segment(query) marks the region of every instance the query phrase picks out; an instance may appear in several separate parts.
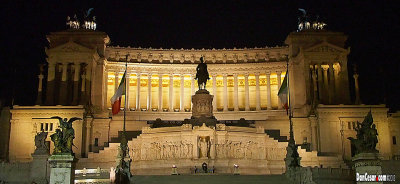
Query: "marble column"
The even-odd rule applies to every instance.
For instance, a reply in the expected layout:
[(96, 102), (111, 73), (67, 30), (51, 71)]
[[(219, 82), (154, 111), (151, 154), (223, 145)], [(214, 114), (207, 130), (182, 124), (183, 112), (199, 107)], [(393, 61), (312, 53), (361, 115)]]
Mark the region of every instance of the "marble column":
[(255, 74), (256, 86), (256, 110), (259, 111), (261, 110), (261, 106), (260, 101), (261, 101), (260, 98), (260, 93), (259, 78), (259, 74)]
[(169, 79), (170, 77), (169, 88), (169, 110), (170, 112), (174, 112), (174, 101), (173, 86), (173, 76), (174, 78), (173, 74), (170, 74)]
[(333, 65), (333, 64), (329, 64), (329, 103), (332, 104), (334, 103), (335, 96), (334, 98), (335, 92), (334, 93), (335, 89), (334, 70)]
[(340, 98), (340, 95), (342, 91), (340, 90), (342, 90), (340, 86), (340, 79), (339, 74), (340, 70), (340, 66), (339, 64), (335, 64), (334, 66), (333, 64), (334, 72), (335, 90), (334, 94), (335, 92), (335, 97), (334, 99), (335, 103), (338, 103)]
[(42, 88), (43, 84), (42, 86), (44, 76), (41, 72), (38, 76), (38, 90), (36, 102), (36, 105), (41, 105), (42, 103), (42, 90), (43, 86)]
[(81, 67), (80, 63), (76, 63), (72, 66), (74, 66), (74, 73), (73, 90), (73, 100), (72, 104), (74, 105), (78, 105), (79, 99), (78, 100), (79, 94), (79, 81), (80, 69), (80, 65)]
[(318, 93), (319, 103), (322, 103), (323, 95), (323, 84), (322, 69), (321, 65), (317, 65), (317, 72), (318, 88)]
[(163, 78), (162, 74), (159, 74), (159, 85), (158, 83), (159, 87), (158, 92), (159, 97), (158, 101), (159, 99), (158, 107), (158, 111), (161, 112), (163, 111), (163, 98), (162, 93), (163, 95), (162, 91), (163, 93), (162, 89), (163, 85), (162, 87), (162, 76)]
[[(278, 92), (281, 86), (281, 76), (282, 72), (280, 71), (277, 72), (277, 78), (278, 90)], [(278, 99), (278, 109), (282, 109), (283, 107), (281, 102), (279, 98)]]
[(147, 109), (148, 111), (152, 111), (152, 91), (151, 87), (152, 89), (151, 82), (152, 75), (150, 72), (148, 75), (148, 86), (147, 101)]
[(118, 88), (120, 82), (119, 79), (119, 72), (115, 72), (115, 76), (114, 89), (114, 94)]
[(313, 84), (313, 101), (314, 105), (317, 105), (318, 103), (318, 92), (317, 77), (317, 73), (315, 65), (312, 65), (311, 68), (312, 79), (313, 81), (312, 80)]
[[(192, 74), (191, 77), (191, 91), (192, 95), (195, 95), (195, 74)], [(191, 101), (191, 109), (193, 109), (193, 104)], [(190, 99), (192, 99), (191, 97)]]
[(234, 111), (239, 111), (238, 95), (238, 74), (234, 74)]
[(137, 90), (136, 95), (136, 111), (141, 111), (140, 98), (140, 84), (141, 86), (140, 81), (141, 74), (139, 73), (137, 73), (137, 88), (136, 92)]
[(324, 78), (323, 82), (324, 86), (324, 93), (323, 98), (324, 98), (323, 100), (324, 104), (329, 103), (329, 90), (328, 75), (328, 70), (329, 66), (327, 65), (321, 65), (323, 70), (323, 78)]
[(318, 150), (317, 145), (318, 145), (317, 130), (317, 121), (318, 121), (316, 116), (313, 116), (309, 117), (310, 122), (311, 134), (311, 139), (312, 137), (311, 144), (311, 150), (316, 151)]
[(217, 91), (216, 80), (217, 76), (215, 75), (212, 76), (213, 84), (213, 97), (214, 95), (213, 100), (212, 104), (213, 102), (213, 111), (217, 111)]
[(185, 111), (184, 106), (185, 102), (184, 101), (184, 76), (182, 73), (180, 80), (180, 112), (184, 112)]
[(66, 105), (67, 101), (68, 90), (67, 89), (67, 73), (68, 65), (67, 63), (64, 63), (60, 64), (60, 66), (62, 69), (62, 74), (60, 83), (59, 98), (58, 104), (61, 105)]
[(267, 93), (267, 110), (271, 110), (272, 109), (271, 96), (271, 86), (270, 77), (270, 73), (268, 73), (270, 72), (266, 73)]
[(86, 77), (87, 73), (87, 65), (85, 64), (81, 66), (81, 93), (79, 101), (80, 101), (79, 104), (85, 104), (88, 97), (86, 95), (86, 83), (87, 79), (86, 81), (87, 75)]
[(227, 82), (227, 74), (224, 74), (223, 77), (223, 86), (224, 84), (223, 93), (224, 93), (223, 96), (223, 111), (228, 111), (228, 97)]
[(249, 111), (250, 110), (249, 101), (249, 85), (248, 80), (249, 74), (246, 74), (244, 75), (245, 79), (245, 111)]
[(48, 105), (54, 105), (54, 100), (55, 76), (55, 66), (57, 66), (53, 63), (49, 63), (48, 66), (47, 86), (46, 91), (46, 97), (45, 104)]
[(192, 74), (191, 77), (191, 91), (192, 95), (195, 95), (195, 74)]
[(126, 78), (125, 86), (126, 84), (126, 95), (125, 93), (126, 102), (125, 106), (127, 111), (130, 111), (130, 102), (129, 98), (130, 92), (129, 90), (130, 86), (129, 81), (130, 83), (130, 74), (126, 73), (125, 80)]
[(359, 76), (356, 72), (354, 75), (353, 73), (353, 77), (355, 82), (355, 104), (361, 104), (360, 96), (359, 87), (359, 83), (358, 78)]

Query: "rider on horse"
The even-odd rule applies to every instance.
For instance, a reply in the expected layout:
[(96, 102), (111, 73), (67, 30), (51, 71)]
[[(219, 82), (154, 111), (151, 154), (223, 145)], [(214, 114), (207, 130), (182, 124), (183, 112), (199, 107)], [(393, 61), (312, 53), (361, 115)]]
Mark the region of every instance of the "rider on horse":
[(199, 90), (204, 89), (206, 89), (206, 86), (207, 80), (211, 79), (209, 77), (208, 69), (207, 71), (207, 66), (204, 62), (203, 57), (200, 58), (201, 63), (197, 66), (196, 71), (197, 71), (195, 80), (196, 78), (198, 81)]

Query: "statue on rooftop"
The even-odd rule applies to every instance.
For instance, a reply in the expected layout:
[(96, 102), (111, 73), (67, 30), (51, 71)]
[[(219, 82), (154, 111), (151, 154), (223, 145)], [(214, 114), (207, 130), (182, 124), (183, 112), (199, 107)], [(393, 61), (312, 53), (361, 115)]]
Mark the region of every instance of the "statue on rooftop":
[(206, 89), (206, 84), (209, 79), (209, 74), (207, 69), (207, 65), (204, 62), (203, 57), (201, 57), (200, 60), (201, 63), (199, 64), (198, 65), (196, 69), (197, 73), (196, 74), (196, 78), (198, 82), (199, 90), (204, 89)]

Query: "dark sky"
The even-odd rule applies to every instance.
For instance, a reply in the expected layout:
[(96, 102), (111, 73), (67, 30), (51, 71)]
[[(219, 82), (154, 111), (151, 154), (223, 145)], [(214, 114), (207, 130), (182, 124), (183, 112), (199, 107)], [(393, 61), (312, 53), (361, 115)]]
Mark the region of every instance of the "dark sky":
[(169, 48), (211, 48), (256, 47), (282, 45), (287, 35), (296, 29), (297, 18), (300, 14), (297, 8), (304, 8), (312, 15), (319, 15), (328, 25), (329, 30), (345, 32), (349, 37), (347, 44), (352, 49), (349, 58), (349, 70), (354, 63), (358, 65), (360, 76), (361, 99), (366, 104), (375, 104), (386, 103), (393, 110), (400, 110), (400, 95), (399, 36), (399, 8), (394, 1), (281, 1), (249, 1), (235, 0), (229, 1), (217, 0), (207, 1), (203, 0), (191, 1), (129, 1), (129, 3), (118, 1), (57, 1), (33, 0), (31, 1), (10, 1), (2, 4), (0, 8), (1, 44), (0, 57), (0, 97), (5, 104), (10, 104), (13, 86), (15, 90), (15, 104), (24, 105), (34, 104), (36, 95), (38, 69), (37, 64), (45, 62), (44, 48), (48, 45), (45, 36), (50, 32), (66, 29), (65, 22), (66, 17), (76, 14), (81, 17), (85, 10), (94, 7), (93, 13), (97, 18), (98, 30), (106, 32), (111, 37), (111, 45), (138, 47)]

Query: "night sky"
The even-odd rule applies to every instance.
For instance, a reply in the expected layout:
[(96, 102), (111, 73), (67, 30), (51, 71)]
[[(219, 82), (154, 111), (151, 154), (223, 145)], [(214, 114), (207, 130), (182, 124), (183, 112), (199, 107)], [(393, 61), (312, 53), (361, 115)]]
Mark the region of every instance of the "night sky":
[[(329, 30), (343, 32), (349, 36), (346, 46), (351, 47), (351, 53), (349, 57), (349, 71), (357, 63), (360, 76), (361, 101), (366, 104), (377, 104), (386, 103), (392, 110), (400, 110), (400, 95), (399, 21), (399, 8), (394, 1), (377, 1), (373, 3), (369, 1), (309, 1), (305, 2), (295, 1), (243, 1), (239, 0), (225, 1), (218, 0), (206, 1), (145, 1), (124, 3), (111, 1), (60, 1), (12, 1), (0, 4), (1, 29), (0, 66), (0, 98), (5, 105), (10, 105), (14, 87), (15, 91), (14, 105), (31, 105), (35, 102), (37, 87), (38, 63), (45, 63), (45, 54), (44, 49), (47, 45), (46, 34), (66, 29), (65, 21), (67, 16), (77, 15), (82, 18), (84, 10), (94, 8), (91, 14), (97, 17), (97, 29), (106, 32), (111, 39), (111, 46), (121, 46), (163, 48), (231, 48), (277, 46), (282, 46), (287, 35), (297, 29), (297, 18), (301, 13), (298, 8), (306, 9), (310, 15), (319, 15), (328, 25)], [(352, 90), (353, 81), (351, 76), (350, 81)]]

